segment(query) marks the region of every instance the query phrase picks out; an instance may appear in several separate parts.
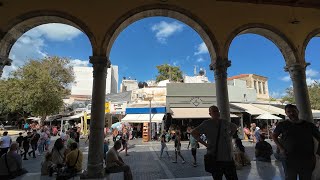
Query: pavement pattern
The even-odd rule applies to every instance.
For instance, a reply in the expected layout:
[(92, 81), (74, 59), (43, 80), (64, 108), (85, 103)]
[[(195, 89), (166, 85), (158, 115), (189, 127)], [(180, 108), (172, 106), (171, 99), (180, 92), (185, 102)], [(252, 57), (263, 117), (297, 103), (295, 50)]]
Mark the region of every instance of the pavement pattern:
[[(187, 150), (187, 146), (188, 142), (182, 142), (182, 150), (181, 152), (187, 163), (182, 164), (182, 160), (178, 157), (178, 163), (172, 163), (174, 156), (174, 149), (173, 142), (167, 143), (170, 157), (167, 157), (166, 153), (163, 154), (163, 158), (159, 159), (160, 153), (160, 142), (156, 142), (142, 143), (142, 139), (129, 140), (129, 151), (128, 149), (129, 156), (125, 156), (124, 152), (120, 153), (126, 164), (130, 165), (133, 175), (133, 180), (156, 180), (154, 179), (169, 180), (173, 179), (180, 180), (205, 180), (212, 179), (211, 174), (204, 171), (203, 156), (207, 150), (202, 146), (197, 152), (198, 164), (197, 168), (192, 166), (192, 159), (191, 150)], [(246, 151), (252, 161), (250, 166), (243, 167), (241, 170), (237, 170), (239, 180), (280, 180), (285, 178), (282, 170), (281, 163), (273, 159), (271, 163), (269, 163), (254, 161), (254, 144), (248, 142), (244, 142), (244, 146), (246, 147)], [(44, 157), (38, 155), (35, 159), (30, 157), (29, 160), (23, 161), (23, 167), (30, 171), (25, 175), (15, 179), (21, 180), (55, 179), (55, 177), (50, 178), (50, 177), (40, 175), (41, 163)], [(84, 140), (81, 140), (80, 147), (84, 155), (83, 165), (83, 169), (86, 169), (88, 153), (88, 144), (84, 144)], [(116, 174), (110, 174), (109, 178), (103, 178), (113, 180), (123, 179), (123, 173), (118, 173)], [(58, 137), (54, 137), (52, 140), (51, 147), (53, 143)], [(72, 179), (80, 179), (78, 176)], [(274, 143), (271, 143), (275, 148)], [(110, 149), (112, 146), (111, 142)]]

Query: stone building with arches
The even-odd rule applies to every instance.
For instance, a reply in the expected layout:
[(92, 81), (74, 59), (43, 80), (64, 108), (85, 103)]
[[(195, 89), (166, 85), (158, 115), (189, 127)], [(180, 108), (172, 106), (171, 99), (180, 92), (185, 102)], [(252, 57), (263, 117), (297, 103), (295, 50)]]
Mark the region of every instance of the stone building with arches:
[(111, 48), (119, 33), (132, 23), (144, 18), (158, 16), (163, 16), (176, 19), (192, 27), (201, 37), (208, 48), (211, 59), (210, 68), (214, 73), (216, 86), (217, 104), (221, 111), (221, 115), (225, 120), (230, 120), (230, 111), (227, 86), (227, 72), (232, 63), (228, 53), (230, 45), (234, 38), (242, 34), (251, 33), (260, 35), (272, 41), (280, 50), (284, 58), (286, 65), (284, 69), (289, 72), (292, 81), (296, 103), (300, 111), (301, 118), (312, 121), (312, 116), (306, 81), (306, 68), (309, 64), (305, 59), (305, 53), (306, 47), (312, 38), (320, 35), (320, 2), (316, 0), (262, 0), (258, 1), (246, 0), (202, 0), (198, 1), (188, 0), (181, 1), (165, 0), (132, 1), (128, 0), (116, 1), (95, 1), (76, 0), (64, 1), (60, 0), (50, 1), (30, 0), (26, 1), (12, 0), (0, 0), (0, 75), (4, 66), (10, 66), (12, 61), (9, 57), (10, 50), (19, 37), (29, 30), (40, 25), (50, 23), (60, 23), (70, 25), (80, 30), (87, 35), (92, 47), (92, 55), (89, 62), (93, 64), (93, 78), (92, 109), (90, 131), (92, 140), (89, 145), (88, 166), (88, 175), (92, 177), (101, 177), (103, 173), (103, 136), (105, 100), (106, 69), (110, 66), (112, 60), (108, 58)]

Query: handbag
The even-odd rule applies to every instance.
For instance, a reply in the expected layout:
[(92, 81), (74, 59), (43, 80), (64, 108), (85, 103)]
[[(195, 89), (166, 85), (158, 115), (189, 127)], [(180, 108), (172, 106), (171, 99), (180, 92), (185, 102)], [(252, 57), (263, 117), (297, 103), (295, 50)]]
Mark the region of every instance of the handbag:
[(204, 155), (204, 159), (205, 171), (212, 173), (216, 172), (219, 168), (220, 167), (219, 162), (217, 162), (218, 145), (220, 136), (221, 122), (219, 122), (218, 127), (218, 134), (217, 134), (215, 150), (213, 155), (211, 154), (206, 154)]

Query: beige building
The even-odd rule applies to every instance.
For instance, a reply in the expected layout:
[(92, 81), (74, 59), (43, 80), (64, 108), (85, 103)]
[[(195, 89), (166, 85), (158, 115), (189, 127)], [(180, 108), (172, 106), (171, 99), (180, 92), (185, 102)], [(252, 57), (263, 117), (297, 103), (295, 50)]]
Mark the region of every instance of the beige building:
[(264, 99), (269, 99), (268, 82), (268, 78), (266, 77), (254, 74), (241, 74), (239, 75), (230, 77), (226, 80), (230, 81), (235, 79), (239, 79), (247, 81), (246, 82), (247, 88), (251, 89), (255, 89), (257, 94), (257, 99), (266, 100)]

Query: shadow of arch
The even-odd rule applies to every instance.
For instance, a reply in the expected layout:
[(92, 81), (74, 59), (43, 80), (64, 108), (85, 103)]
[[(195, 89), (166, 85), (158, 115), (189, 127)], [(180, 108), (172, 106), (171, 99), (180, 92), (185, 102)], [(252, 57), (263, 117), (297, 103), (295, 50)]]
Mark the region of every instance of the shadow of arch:
[(320, 28), (313, 30), (312, 32), (308, 34), (303, 44), (302, 49), (302, 57), (305, 58), (305, 55), (306, 49), (311, 39), (315, 37), (320, 37)]
[(131, 24), (137, 21), (148, 17), (163, 16), (173, 18), (178, 20), (188, 25), (194, 29), (198, 33), (205, 43), (208, 48), (209, 54), (210, 52), (211, 61), (213, 61), (220, 56), (216, 54), (219, 52), (219, 47), (215, 37), (208, 27), (197, 17), (189, 12), (191, 11), (186, 10), (176, 6), (161, 4), (155, 4), (153, 5), (143, 6), (129, 11), (121, 17), (117, 19), (117, 20), (107, 32), (104, 38), (102, 46), (102, 51), (100, 54), (106, 53), (106, 56), (109, 57), (112, 46), (115, 40), (121, 32), (123, 30)]
[(298, 52), (294, 45), (291, 42), (284, 34), (275, 28), (269, 25), (263, 24), (257, 24), (253, 23), (255, 24), (250, 24), (244, 25), (236, 29), (230, 34), (226, 43), (224, 47), (223, 57), (228, 57), (229, 51), (230, 46), (233, 40), (239, 35), (246, 34), (250, 33), (260, 35), (268, 39), (274, 43), (280, 50), (285, 60), (286, 65), (290, 64), (299, 63)]
[(87, 35), (92, 47), (93, 55), (97, 50), (97, 44), (94, 36), (87, 25), (83, 22), (75, 17), (64, 12), (56, 11), (32, 11), (34, 12), (29, 12), (16, 17), (10, 21), (11, 23), (7, 25), (4, 29), (0, 30), (0, 56), (8, 57), (11, 49), (13, 45), (17, 40), (20, 37), (26, 32), (31, 29), (40, 25), (51, 23), (60, 23), (72, 26), (78, 29)]

